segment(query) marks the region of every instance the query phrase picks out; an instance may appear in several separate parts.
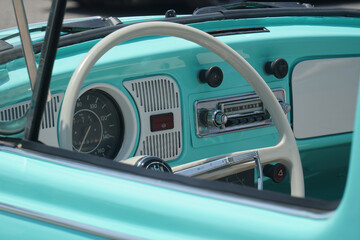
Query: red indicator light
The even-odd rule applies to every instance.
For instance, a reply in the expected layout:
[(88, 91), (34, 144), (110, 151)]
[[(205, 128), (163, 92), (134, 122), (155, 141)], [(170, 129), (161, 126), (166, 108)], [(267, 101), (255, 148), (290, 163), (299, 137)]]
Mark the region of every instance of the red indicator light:
[(175, 128), (174, 127), (174, 120), (173, 113), (168, 113), (166, 114), (154, 115), (150, 116), (150, 120), (151, 130), (153, 132), (157, 131), (161, 131), (171, 129)]

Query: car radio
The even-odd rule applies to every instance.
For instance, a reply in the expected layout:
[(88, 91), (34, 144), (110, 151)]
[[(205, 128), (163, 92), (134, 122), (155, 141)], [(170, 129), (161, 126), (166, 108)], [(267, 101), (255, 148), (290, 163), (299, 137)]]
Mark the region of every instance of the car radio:
[[(248, 93), (250, 94), (245, 94), (228, 97), (210, 99), (202, 100), (195, 102), (196, 119), (197, 135), (200, 137), (206, 137), (230, 132), (239, 131), (273, 125), (271, 117), (265, 108), (260, 98), (254, 93)], [(286, 93), (284, 89), (276, 89), (272, 91), (281, 105), (286, 115), (290, 110), (290, 105), (286, 103)]]

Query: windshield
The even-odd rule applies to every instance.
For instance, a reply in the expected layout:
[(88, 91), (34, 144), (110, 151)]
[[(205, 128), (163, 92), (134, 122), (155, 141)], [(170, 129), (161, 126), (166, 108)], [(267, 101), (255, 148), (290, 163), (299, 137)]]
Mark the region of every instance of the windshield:
[[(192, 4), (187, 4), (186, 1), (175, 1), (169, 4), (166, 0), (159, 4), (158, 2), (154, 3), (143, 1), (143, 4), (133, 6), (118, 4), (114, 6), (112, 5), (114, 1), (103, 1), (108, 3), (105, 5), (99, 1), (82, 1), (68, 1), (65, 15), (65, 19), (83, 18), (97, 16), (107, 17), (112, 16), (120, 17), (131, 16), (160, 15), (164, 15), (167, 10), (174, 9), (179, 14), (191, 14), (197, 8), (207, 6), (214, 6), (216, 2), (219, 4), (226, 4), (239, 2), (243, 1), (208, 1), (208, 3), (198, 4), (199, 0)], [(35, 1), (23, 0), (29, 24), (44, 22), (48, 20), (49, 9), (51, 5), (51, 1), (45, 1), (37, 0)], [(4, 0), (1, 4), (0, 29), (4, 29), (18, 26), (17, 25), (12, 4), (12, 0)], [(307, 2), (319, 7), (334, 7), (359, 8), (359, 2), (350, 0), (346, 1), (318, 1), (310, 0), (308, 1), (298, 1), (301, 2)], [(261, 2), (272, 2), (270, 1), (258, 1)]]

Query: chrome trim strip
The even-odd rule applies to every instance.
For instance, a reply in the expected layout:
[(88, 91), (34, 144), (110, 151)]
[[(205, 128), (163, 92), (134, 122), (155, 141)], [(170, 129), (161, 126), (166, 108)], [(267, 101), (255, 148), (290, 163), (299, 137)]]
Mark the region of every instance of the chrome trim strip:
[(176, 172), (174, 173), (189, 177), (191, 176), (195, 176), (210, 172), (220, 168), (222, 168), (226, 166), (229, 167), (236, 164), (240, 164), (247, 163), (253, 161), (257, 157), (257, 153), (255, 152), (248, 152), (250, 153), (239, 154), (237, 155), (227, 156), (208, 162), (182, 170)]
[(64, 158), (53, 156), (51, 158), (42, 154), (30, 152), (30, 150), (18, 149), (0, 145), (0, 150), (20, 154), (25, 156), (38, 158), (38, 159), (66, 166), (102, 174), (110, 176), (122, 178), (126, 180), (147, 184), (170, 189), (196, 195), (239, 204), (248, 206), (282, 213), (302, 217), (316, 219), (326, 219), (331, 217), (335, 212), (335, 210), (331, 211), (326, 211), (314, 209), (311, 210), (307, 208), (297, 207), (279, 203), (270, 203), (264, 200), (229, 194), (231, 193), (220, 192), (212, 190), (202, 189), (174, 182), (162, 181), (144, 176), (140, 176), (109, 169), (103, 168), (93, 165), (77, 162)]
[(256, 168), (258, 180), (258, 190), (263, 190), (263, 169), (261, 163), (260, 157), (259, 156), (257, 151), (256, 153), (255, 161), (256, 165)]
[(126, 235), (128, 234), (123, 234), (102, 228), (78, 222), (71, 220), (42, 213), (23, 208), (18, 207), (0, 202), (0, 210), (14, 214), (29, 218), (40, 221), (45, 222), (59, 226), (72, 229), (78, 231), (102, 237), (113, 239), (143, 239), (134, 236)]

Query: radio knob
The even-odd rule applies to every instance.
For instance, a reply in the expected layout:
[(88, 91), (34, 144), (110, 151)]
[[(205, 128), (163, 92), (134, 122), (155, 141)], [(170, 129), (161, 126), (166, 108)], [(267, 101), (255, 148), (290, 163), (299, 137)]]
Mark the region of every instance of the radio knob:
[(206, 125), (210, 126), (214, 126), (219, 128), (224, 127), (228, 120), (228, 119), (227, 115), (220, 110), (210, 110), (203, 113), (205, 113), (204, 115), (205, 121), (203, 121)]
[(291, 111), (291, 105), (285, 102), (281, 101), (279, 101), (280, 104), (285, 114), (285, 115)]

